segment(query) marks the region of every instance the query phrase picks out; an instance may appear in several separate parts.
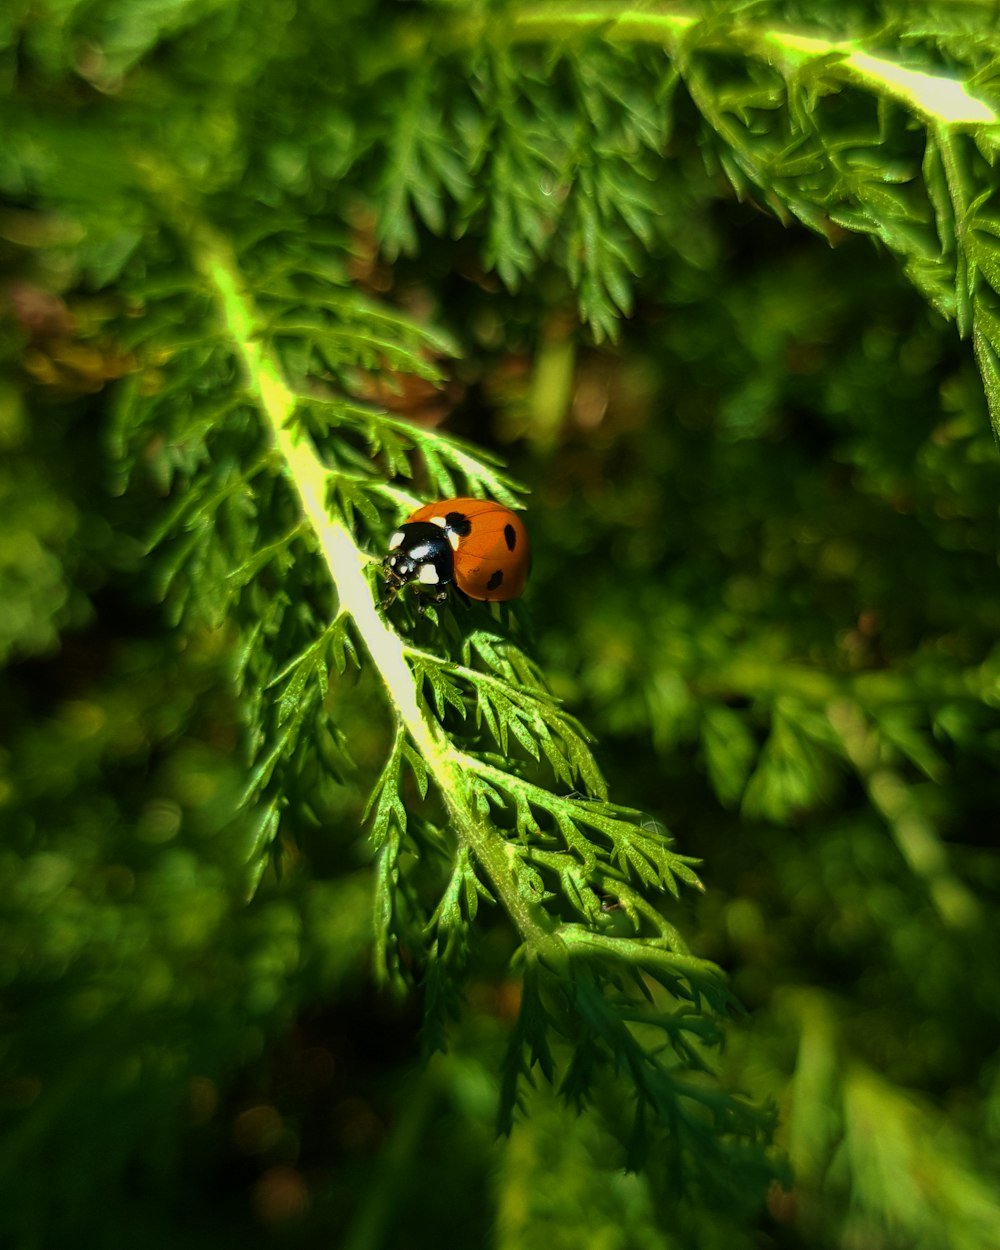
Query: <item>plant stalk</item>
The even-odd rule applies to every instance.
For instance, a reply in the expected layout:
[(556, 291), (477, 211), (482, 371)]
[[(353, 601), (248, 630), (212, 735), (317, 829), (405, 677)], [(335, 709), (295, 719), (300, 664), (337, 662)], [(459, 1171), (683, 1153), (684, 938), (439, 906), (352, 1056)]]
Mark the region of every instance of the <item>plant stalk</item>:
[(376, 608), (365, 570), (372, 558), (360, 551), (346, 526), (327, 507), (328, 472), (311, 441), (293, 419), (299, 402), (265, 341), (264, 323), (243, 280), (238, 262), (230, 245), (196, 214), (172, 175), (145, 155), (136, 161), (145, 183), (170, 216), (189, 250), (195, 267), (210, 287), (226, 330), (241, 361), (249, 395), (257, 405), (298, 498), (305, 519), (317, 540), (342, 609), (350, 614), (356, 630), (381, 677), (394, 711), (427, 765), (442, 796), (456, 835), (471, 849), (531, 953), (557, 963), (562, 949), (546, 911), (521, 890), (517, 872), (517, 860), (501, 835), (465, 802), (460, 757), (441, 728), (421, 709), (416, 678), (407, 662), (405, 645)]

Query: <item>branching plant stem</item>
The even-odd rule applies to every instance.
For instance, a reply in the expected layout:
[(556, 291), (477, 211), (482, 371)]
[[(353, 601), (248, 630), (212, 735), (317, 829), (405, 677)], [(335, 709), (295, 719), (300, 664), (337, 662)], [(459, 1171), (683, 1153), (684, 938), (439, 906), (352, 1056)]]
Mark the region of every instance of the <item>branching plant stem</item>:
[(545, 910), (519, 888), (516, 860), (502, 836), (464, 802), (458, 775), (464, 761), (440, 728), (421, 709), (415, 677), (407, 662), (405, 645), (378, 612), (364, 571), (372, 558), (359, 550), (345, 524), (331, 515), (326, 503), (329, 474), (310, 440), (293, 419), (300, 403), (264, 342), (264, 322), (244, 284), (234, 250), (185, 204), (185, 198), (170, 175), (143, 159), (141, 167), (146, 183), (173, 215), (196, 268), (210, 288), (226, 332), (242, 364), (248, 394), (258, 408), (299, 501), (304, 518), (314, 534), (333, 583), (341, 609), (349, 615), (382, 680), (396, 716), (424, 761), (440, 792), (457, 837), (470, 849), (515, 925), (530, 954), (555, 967), (564, 962), (564, 949)]
[[(833, 40), (778, 26), (770, 27), (746, 21), (726, 30), (724, 44), (765, 60), (779, 62), (790, 72), (808, 62), (824, 60), (831, 79), (854, 84), (895, 99), (929, 119), (945, 124), (970, 125), (994, 124), (1000, 119), (986, 103), (968, 92), (963, 83), (942, 75), (915, 71), (883, 57), (870, 54), (852, 40)], [(717, 19), (669, 5), (632, 5), (602, 1), (581, 5), (556, 2), (526, 6), (507, 15), (501, 28), (513, 42), (537, 39), (553, 40), (598, 30), (608, 42), (660, 44), (675, 56), (683, 55), (683, 41), (700, 22)]]

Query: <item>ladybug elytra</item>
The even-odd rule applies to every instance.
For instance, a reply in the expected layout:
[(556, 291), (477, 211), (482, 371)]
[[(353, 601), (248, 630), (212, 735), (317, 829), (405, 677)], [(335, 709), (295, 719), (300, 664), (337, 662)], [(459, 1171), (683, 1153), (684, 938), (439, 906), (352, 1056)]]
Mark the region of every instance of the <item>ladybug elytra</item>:
[(521, 595), (530, 567), (530, 545), (524, 524), (515, 512), (496, 502), (460, 497), (427, 504), (413, 512), (391, 536), (382, 567), (388, 586), (387, 604), (405, 584), (414, 582), (434, 592), (434, 601), (446, 600), (451, 583), (471, 599), (500, 602)]

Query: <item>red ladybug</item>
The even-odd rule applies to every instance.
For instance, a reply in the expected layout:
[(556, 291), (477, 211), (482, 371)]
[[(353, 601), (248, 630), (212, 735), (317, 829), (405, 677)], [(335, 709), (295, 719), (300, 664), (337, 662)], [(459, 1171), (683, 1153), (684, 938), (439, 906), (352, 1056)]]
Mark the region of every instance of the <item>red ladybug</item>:
[(412, 581), (438, 592), (432, 597), (439, 602), (447, 598), (448, 586), (454, 583), (463, 594), (480, 601), (500, 601), (512, 599), (522, 593), (530, 567), (530, 544), (526, 530), (517, 513), (495, 502), (461, 497), (431, 503), (414, 511), (389, 539), (389, 549), (382, 565), (388, 585), (387, 605), (404, 585)]

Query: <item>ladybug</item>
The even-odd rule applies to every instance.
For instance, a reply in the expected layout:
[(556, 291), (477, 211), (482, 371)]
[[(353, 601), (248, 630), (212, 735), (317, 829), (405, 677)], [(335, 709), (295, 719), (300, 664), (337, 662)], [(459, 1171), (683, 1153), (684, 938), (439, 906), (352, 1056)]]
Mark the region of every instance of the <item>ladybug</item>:
[(461, 497), (426, 504), (412, 513), (390, 537), (382, 568), (388, 584), (386, 607), (404, 585), (413, 581), (437, 593), (432, 596), (436, 603), (446, 600), (451, 583), (470, 598), (483, 601), (505, 601), (521, 594), (529, 573), (531, 553), (527, 532), (518, 514), (495, 502)]

